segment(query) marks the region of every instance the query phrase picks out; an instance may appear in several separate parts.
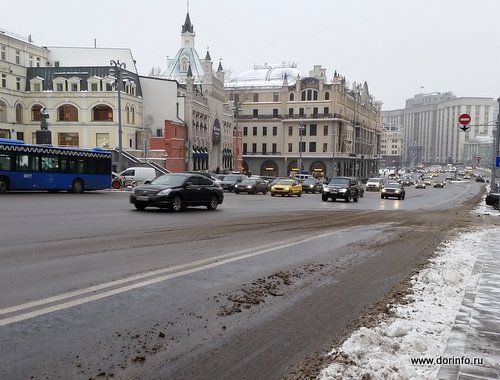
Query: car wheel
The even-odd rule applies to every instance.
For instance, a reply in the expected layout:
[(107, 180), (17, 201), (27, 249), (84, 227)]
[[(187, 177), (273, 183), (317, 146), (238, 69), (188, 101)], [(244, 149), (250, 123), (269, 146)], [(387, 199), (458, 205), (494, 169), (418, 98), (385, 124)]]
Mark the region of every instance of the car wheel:
[(322, 196), (322, 201), (324, 202), (328, 201), (328, 197), (323, 195)]
[(116, 179), (112, 181), (112, 188), (115, 189), (120, 189), (122, 185), (120, 180), (116, 180)]
[(401, 196), (399, 194), (398, 196), (398, 200), (401, 200)]
[(173, 199), (170, 208), (170, 210), (175, 212), (179, 212), (183, 207), (183, 205), (181, 197), (178, 195), (176, 195)]
[(354, 202), (358, 202), (358, 198), (356, 197), (354, 198), (353, 199)]
[(382, 193), (381, 195), (381, 199), (384, 199), (384, 195)]
[(238, 193), (240, 192), (235, 190), (235, 194), (240, 194)]
[(273, 193), (271, 193), (271, 196), (274, 197), (276, 195)]
[(144, 211), (146, 207), (146, 205), (138, 203), (135, 203), (134, 205), (136, 209), (140, 211)]
[(351, 199), (350, 196), (345, 197), (344, 199), (346, 203), (349, 203)]
[(405, 194), (403, 194), (402, 197), (403, 201), (405, 198)]
[(291, 190), (288, 194), (288, 197), (290, 197), (294, 194), (293, 193)]
[(266, 195), (267, 193), (267, 189), (264, 189), (262, 193), (264, 194), (262, 195)]
[(493, 207), (495, 210), (499, 210), (500, 206), (500, 204), (498, 200), (493, 203)]
[(84, 191), (84, 184), (82, 180), (78, 179), (77, 179), (73, 181), (71, 189), (71, 192), (76, 193), (83, 193)]
[(296, 195), (299, 197), (303, 196), (302, 195), (302, 191), (301, 191)]
[(218, 200), (216, 196), (214, 194), (210, 199), (210, 201), (208, 205), (207, 204), (207, 209), (210, 210), (216, 210), (218, 205)]

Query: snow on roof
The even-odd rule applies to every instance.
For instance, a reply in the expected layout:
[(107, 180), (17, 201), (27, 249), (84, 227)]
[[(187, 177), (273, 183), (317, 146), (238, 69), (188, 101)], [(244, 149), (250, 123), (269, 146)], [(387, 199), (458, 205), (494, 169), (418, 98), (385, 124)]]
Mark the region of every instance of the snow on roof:
[(229, 82), (226, 86), (231, 88), (244, 87), (281, 87), (285, 79), (287, 80), (289, 85), (293, 85), (301, 75), (295, 64), (287, 64), (283, 63), (281, 64), (276, 64), (270, 65), (266, 64), (262, 66), (257, 66), (252, 70), (248, 70), (238, 75)]

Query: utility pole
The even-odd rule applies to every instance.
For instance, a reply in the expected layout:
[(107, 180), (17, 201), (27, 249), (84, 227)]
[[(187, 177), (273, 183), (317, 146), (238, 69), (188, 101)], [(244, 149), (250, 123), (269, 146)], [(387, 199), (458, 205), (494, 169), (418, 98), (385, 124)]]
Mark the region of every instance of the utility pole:
[(492, 191), (497, 191), (496, 176), (496, 157), (499, 156), (499, 152), (500, 130), (500, 96), (497, 100), (499, 106), (499, 110), (497, 118), (496, 127), (496, 131), (494, 135), (493, 147), (492, 152), (492, 166), (491, 170), (490, 189)]

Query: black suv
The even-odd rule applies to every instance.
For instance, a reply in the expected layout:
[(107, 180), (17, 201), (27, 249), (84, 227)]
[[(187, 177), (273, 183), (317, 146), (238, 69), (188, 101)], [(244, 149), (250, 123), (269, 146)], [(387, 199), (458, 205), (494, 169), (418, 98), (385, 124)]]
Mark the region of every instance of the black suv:
[(333, 202), (338, 198), (342, 199), (346, 202), (352, 201), (357, 202), (361, 195), (359, 190), (358, 179), (351, 177), (332, 177), (328, 183), (323, 188), (322, 201), (328, 201), (329, 197)]

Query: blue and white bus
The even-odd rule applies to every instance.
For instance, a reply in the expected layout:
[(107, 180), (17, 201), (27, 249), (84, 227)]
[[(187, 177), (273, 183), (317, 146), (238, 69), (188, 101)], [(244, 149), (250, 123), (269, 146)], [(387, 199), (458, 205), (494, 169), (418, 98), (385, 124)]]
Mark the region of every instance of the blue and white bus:
[(25, 144), (22, 140), (0, 139), (0, 193), (12, 190), (30, 190), (67, 191), (77, 193), (93, 190), (106, 189), (111, 187), (112, 173), (112, 154), (99, 148), (92, 149), (62, 148), (49, 146)]

